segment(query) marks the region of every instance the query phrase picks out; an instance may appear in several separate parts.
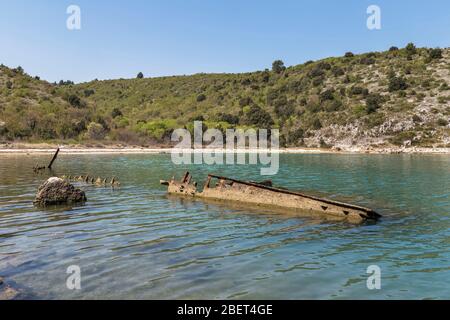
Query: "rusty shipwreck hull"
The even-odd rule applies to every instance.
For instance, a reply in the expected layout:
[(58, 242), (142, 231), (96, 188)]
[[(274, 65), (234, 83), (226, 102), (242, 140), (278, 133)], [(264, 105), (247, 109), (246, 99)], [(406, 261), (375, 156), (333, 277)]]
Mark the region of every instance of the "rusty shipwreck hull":
[[(317, 197), (299, 192), (273, 187), (270, 182), (261, 183), (242, 181), (230, 178), (209, 174), (202, 191), (197, 191), (197, 183), (192, 181), (192, 176), (187, 172), (183, 178), (179, 182), (173, 178), (169, 181), (161, 181), (161, 184), (168, 185), (168, 194), (176, 194), (208, 199), (246, 203), (261, 206), (268, 206), (288, 209), (291, 211), (301, 211), (303, 216), (305, 212), (318, 213), (355, 222), (361, 222), (369, 220), (378, 220), (382, 216), (371, 209), (359, 206)], [(217, 181), (214, 185), (213, 181)]]

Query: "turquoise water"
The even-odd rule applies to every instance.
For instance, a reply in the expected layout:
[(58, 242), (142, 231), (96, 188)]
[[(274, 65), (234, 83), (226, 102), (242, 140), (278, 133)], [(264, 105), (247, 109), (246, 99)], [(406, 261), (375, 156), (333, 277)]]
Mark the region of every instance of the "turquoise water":
[[(159, 180), (181, 175), (187, 167), (201, 185), (208, 171), (241, 179), (261, 180), (258, 166), (174, 166), (169, 155), (59, 155), (53, 175), (79, 175), (88, 173), (106, 177), (116, 175), (123, 185), (117, 190), (82, 185), (89, 201), (83, 206), (51, 208), (44, 210), (33, 207), (32, 202), (37, 188), (49, 175), (34, 175), (31, 169), (37, 162), (46, 163), (49, 157), (31, 155), (11, 156), (0, 155), (0, 274), (11, 284), (20, 288), (24, 299), (234, 299), (450, 299), (450, 157), (435, 155), (281, 155), (279, 173), (272, 178), (276, 185), (303, 190), (373, 208), (385, 217), (377, 224), (355, 225), (312, 218), (278, 215), (268, 210), (238, 207), (167, 196)], [(70, 291), (66, 286), (66, 268), (77, 264), (81, 270), (81, 290)], [(366, 268), (377, 264), (381, 269), (381, 290), (368, 290)]]

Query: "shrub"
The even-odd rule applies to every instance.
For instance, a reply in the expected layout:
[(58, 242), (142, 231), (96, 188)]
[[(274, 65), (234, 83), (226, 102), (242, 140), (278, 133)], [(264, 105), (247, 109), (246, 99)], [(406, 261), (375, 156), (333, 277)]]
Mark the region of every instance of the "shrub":
[(91, 89), (85, 89), (84, 91), (84, 95), (86, 98), (94, 94), (95, 94), (95, 90)]
[(303, 139), (304, 135), (304, 130), (301, 128), (299, 128), (295, 130), (289, 132), (287, 141), (288, 141), (289, 144), (296, 144), (301, 140)]
[(345, 74), (344, 70), (341, 68), (336, 66), (334, 67), (333, 67), (332, 71), (333, 75), (337, 77), (342, 76)]
[(74, 85), (74, 82), (70, 80), (64, 81), (65, 80), (60, 80), (58, 84), (60, 86), (65, 86)]
[(73, 107), (78, 107), (76, 108), (84, 107), (84, 105), (81, 100), (78, 96), (74, 94), (69, 94), (67, 98), (67, 102)]
[(442, 49), (438, 48), (434, 48), (429, 51), (429, 58), (433, 60), (437, 59), (441, 59), (442, 57)]
[(411, 131), (404, 131), (391, 138), (389, 138), (389, 142), (390, 142), (395, 145), (403, 145), (405, 141), (411, 141), (415, 138), (416, 134), (415, 132)]
[(320, 101), (323, 102), (327, 100), (333, 100), (334, 98), (334, 90), (330, 89), (328, 89), (326, 90), (320, 94)]
[(244, 124), (257, 126), (261, 128), (267, 128), (271, 127), (274, 123), (274, 122), (270, 114), (257, 105), (254, 104), (248, 108), (247, 112), (245, 112), (244, 119)]
[(345, 55), (345, 57), (349, 58), (354, 57), (354, 54), (351, 52), (346, 52)]
[(294, 112), (295, 110), (294, 106), (290, 103), (286, 101), (284, 102), (286, 103), (277, 103), (275, 106), (274, 110), (277, 117), (282, 118), (287, 118), (291, 116)]
[(7, 81), (6, 84), (6, 88), (8, 89), (12, 89), (13, 85), (14, 84), (10, 81)]
[(414, 114), (412, 118), (412, 121), (415, 123), (421, 123), (422, 121), (422, 120), (418, 115)]
[(319, 65), (315, 67), (309, 72), (309, 74), (308, 75), (313, 78), (319, 77), (323, 76), (325, 72), (324, 71), (322, 68), (321, 69)]
[(163, 120), (158, 120), (152, 121), (145, 123), (140, 123), (138, 126), (138, 131), (142, 132), (151, 137), (158, 140), (162, 140), (170, 136), (173, 131), (177, 126), (176, 120), (171, 119), (167, 119)]
[(239, 117), (231, 114), (221, 113), (220, 112), (217, 116), (217, 121), (222, 122), (227, 122), (227, 123), (235, 125), (239, 123)]
[(367, 65), (371, 65), (375, 63), (375, 59), (371, 57), (364, 57), (360, 59), (360, 64)]
[(94, 122), (92, 122), (88, 125), (87, 129), (86, 136), (88, 139), (98, 140), (102, 140), (105, 136), (105, 131), (102, 125), (98, 123)]
[(316, 101), (310, 100), (307, 105), (306, 107), (308, 111), (310, 111), (312, 113), (316, 113), (322, 111), (322, 105)]
[(20, 66), (19, 66), (13, 70), (15, 71), (15, 72), (19, 74), (24, 74), (24, 69)]
[(315, 130), (318, 130), (322, 128), (322, 124), (319, 118), (315, 118), (312, 123), (311, 127)]
[(141, 72), (140, 71), (137, 75), (137, 79), (141, 79), (144, 78), (144, 74)]
[(391, 52), (400, 50), (398, 48), (398, 47), (394, 46), (390, 47), (389, 50)]
[(402, 90), (406, 90), (408, 87), (406, 80), (402, 77), (392, 76), (394, 77), (390, 77), (389, 82), (388, 88), (390, 92), (398, 91)]
[(316, 78), (312, 81), (312, 85), (315, 87), (319, 87), (318, 86), (322, 85), (325, 79), (323, 76), (321, 76)]
[(272, 71), (279, 74), (279, 73), (283, 72), (286, 68), (284, 65), (284, 62), (281, 60), (275, 60), (272, 64)]
[(279, 95), (279, 94), (278, 90), (273, 89), (269, 89), (267, 93), (267, 97), (266, 98), (267, 104), (271, 105), (278, 99)]
[(441, 118), (437, 120), (437, 124), (440, 126), (447, 126), (448, 124), (448, 120)]
[(323, 70), (331, 70), (332, 67), (330, 63), (326, 62), (322, 62), (318, 63), (317, 67)]
[(377, 94), (369, 94), (366, 98), (366, 110), (367, 114), (370, 114), (377, 111), (381, 106), (382, 102), (383, 104), (383, 99), (381, 95)]
[(267, 69), (260, 74), (262, 75), (261, 78), (262, 82), (267, 83), (270, 79), (270, 74), (268, 70), (269, 69)]
[(251, 98), (249, 97), (244, 97), (239, 100), (239, 105), (240, 107), (244, 107), (249, 105), (253, 102)]
[(114, 108), (111, 113), (112, 118), (117, 118), (115, 117), (123, 116), (123, 115), (120, 109), (116, 108)]
[(446, 104), (448, 100), (449, 101), (450, 101), (450, 97), (443, 96), (439, 96), (437, 100), (438, 102), (438, 103), (442, 104)]
[(368, 89), (361, 88), (363, 87), (356, 86), (352, 86), (354, 87), (351, 87), (350, 91), (350, 95), (361, 95)]
[(381, 113), (372, 113), (365, 118), (365, 125), (370, 129), (383, 124), (385, 120), (385, 118), (383, 114)]
[(196, 100), (197, 102), (201, 102), (206, 100), (206, 96), (203, 94), (201, 94), (197, 96)]
[(324, 103), (324, 110), (327, 112), (333, 112), (338, 111), (340, 110), (342, 106), (342, 102), (339, 100), (329, 100)]
[(325, 149), (327, 149), (331, 147), (325, 142), (323, 138), (320, 138), (320, 143), (319, 141), (320, 148)]
[(439, 88), (440, 91), (446, 91), (450, 89), (447, 83), (445, 81), (444, 84), (443, 82)]

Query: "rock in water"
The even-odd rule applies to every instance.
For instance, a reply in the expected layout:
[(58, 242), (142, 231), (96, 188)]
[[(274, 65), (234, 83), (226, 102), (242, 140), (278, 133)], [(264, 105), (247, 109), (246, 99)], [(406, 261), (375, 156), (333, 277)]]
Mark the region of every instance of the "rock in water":
[(65, 204), (82, 202), (87, 200), (84, 191), (77, 189), (70, 183), (62, 179), (55, 177), (50, 178), (39, 187), (38, 192), (34, 201), (34, 204), (43, 206), (50, 205)]

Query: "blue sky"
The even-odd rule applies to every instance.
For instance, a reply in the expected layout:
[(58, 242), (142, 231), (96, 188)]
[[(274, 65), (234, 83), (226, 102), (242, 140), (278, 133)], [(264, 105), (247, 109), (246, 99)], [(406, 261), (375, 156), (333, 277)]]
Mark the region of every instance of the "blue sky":
[[(0, 63), (13, 67), (20, 65), (29, 73), (50, 81), (64, 79), (79, 82), (95, 79), (131, 78), (141, 71), (148, 77), (187, 74), (203, 72), (242, 72), (260, 70), (270, 67), (273, 60), (282, 59), (287, 66), (325, 57), (343, 55), (346, 51), (363, 52), (384, 50), (393, 45), (402, 46), (411, 41), (419, 46), (436, 47), (450, 47), (450, 1), (446, 0), (371, 0), (272, 0), (70, 0), (0, 0)], [(66, 28), (66, 8), (74, 3), (81, 8), (82, 30), (70, 31)], [(382, 16), (382, 29), (373, 31), (366, 28), (367, 7), (372, 4), (380, 5)]]

